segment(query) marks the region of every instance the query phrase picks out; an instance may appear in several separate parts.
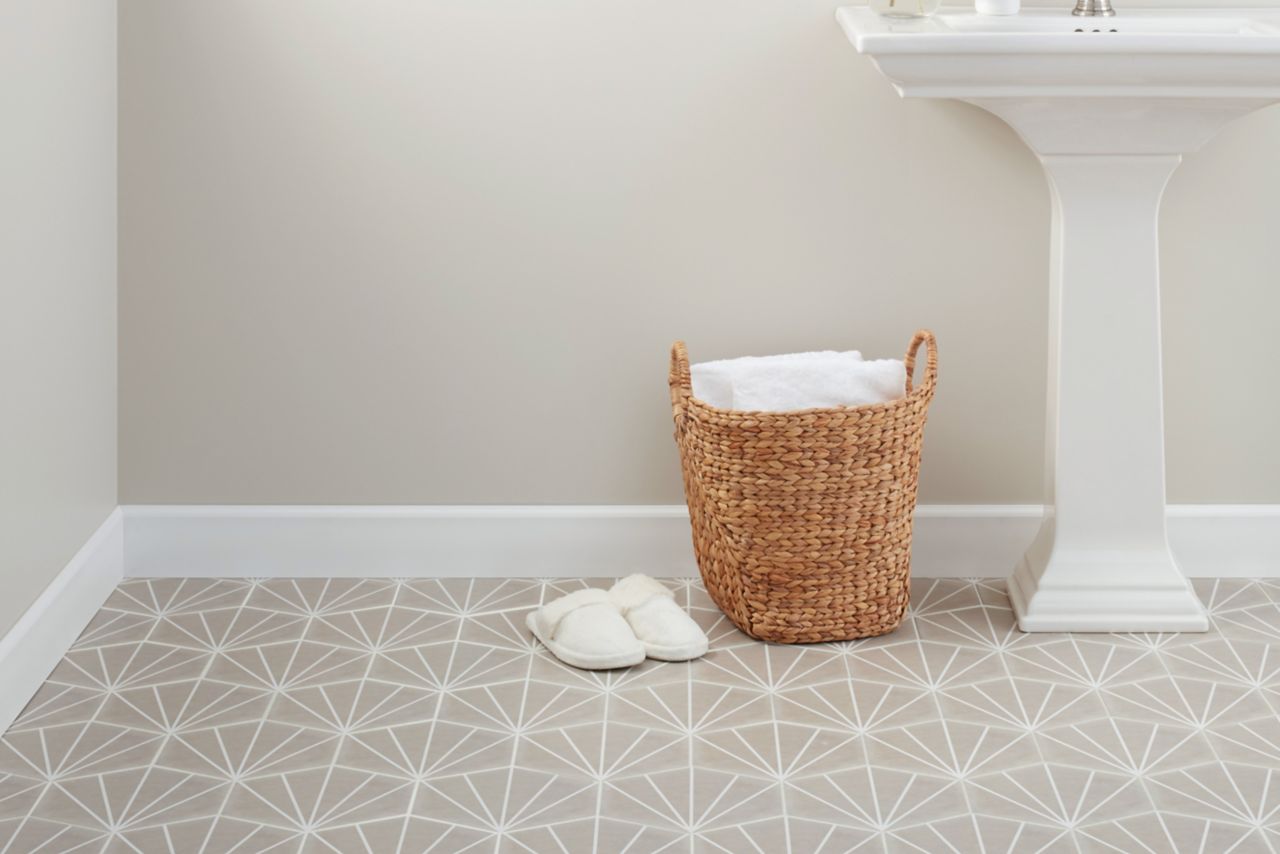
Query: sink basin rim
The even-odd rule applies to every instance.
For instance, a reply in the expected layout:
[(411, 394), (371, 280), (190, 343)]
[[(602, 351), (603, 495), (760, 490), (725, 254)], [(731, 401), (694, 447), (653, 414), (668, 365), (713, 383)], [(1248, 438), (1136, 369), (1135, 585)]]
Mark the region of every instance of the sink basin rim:
[[(837, 19), (858, 51), (872, 55), (903, 54), (1053, 54), (1118, 56), (1140, 54), (1280, 55), (1280, 16), (1270, 9), (1147, 9), (1123, 12), (1112, 18), (1081, 18), (1062, 10), (1032, 9), (1011, 17), (983, 16), (961, 7), (946, 7), (935, 17), (921, 20), (884, 18), (865, 7), (848, 6), (837, 9)], [(1207, 24), (1197, 29), (1197, 20)]]

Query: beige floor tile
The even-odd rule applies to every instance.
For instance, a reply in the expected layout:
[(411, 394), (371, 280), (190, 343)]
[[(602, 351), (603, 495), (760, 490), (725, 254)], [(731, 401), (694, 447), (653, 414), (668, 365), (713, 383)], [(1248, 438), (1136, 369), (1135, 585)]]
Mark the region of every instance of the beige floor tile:
[(14, 732), (71, 723), (83, 723), (98, 717), (104, 703), (109, 703), (110, 695), (101, 688), (62, 684), (50, 681), (45, 683), (32, 698), (8, 730)]
[(870, 649), (857, 649), (848, 654), (848, 676), (859, 683), (863, 681), (910, 686), (932, 691), (990, 679), (998, 673), (999, 660), (995, 651), (932, 641), (909, 642)]
[(161, 734), (191, 728), (201, 728), (261, 720), (273, 698), (271, 692), (261, 688), (197, 679), (120, 690), (106, 698), (96, 719), (102, 722)]
[(457, 640), (519, 652), (529, 650), (531, 643), (531, 634), (526, 625), (526, 616), (532, 608), (513, 608), (477, 614), (460, 621)]
[(263, 720), (201, 729), (182, 730), (167, 739), (156, 760), (158, 766), (227, 779), (246, 778), (327, 767), (333, 763), (339, 740), (338, 734), (326, 730), (301, 727), (270, 720)]
[(1114, 820), (1151, 811), (1151, 802), (1140, 780), (1131, 775), (1065, 765), (1041, 764), (973, 778), (965, 783), (973, 809), (976, 813), (1070, 830), (1082, 825)]
[(964, 579), (934, 578), (912, 580), (910, 610), (913, 617), (935, 616), (944, 613), (983, 607), (987, 604), (982, 591), (978, 586)]
[(846, 679), (813, 686), (800, 685), (777, 692), (775, 701), (778, 719), (822, 727), (832, 727), (864, 734), (935, 720), (940, 716), (933, 692), (913, 685), (889, 684)]
[(445, 823), (432, 822), (410, 816), (361, 822), (320, 830), (308, 839), (302, 851), (326, 854), (353, 852), (353, 854), (392, 852), (403, 854), (436, 854), (441, 851), (462, 854), (490, 854), (494, 849), (495, 839), (492, 834)]
[(264, 689), (290, 690), (307, 686), (363, 678), (369, 669), (369, 653), (362, 650), (303, 640), (268, 644), (240, 649), (225, 650), (214, 655), (206, 674), (208, 679)]
[(251, 586), (247, 581), (226, 579), (203, 579), (156, 578), (152, 579), (128, 579), (120, 584), (104, 605), (104, 609), (143, 614), (155, 617), (180, 613), (239, 606), (243, 604)]
[(681, 680), (653, 684), (629, 685), (613, 691), (607, 711), (608, 721), (647, 727), (684, 734), (749, 725), (757, 722), (774, 720), (769, 694), (753, 688), (685, 678)]
[(108, 836), (100, 830), (75, 826), (64, 822), (50, 821), (38, 818), (7, 821), (0, 825), (0, 843), (5, 851), (20, 852), (55, 852), (59, 854), (87, 854), (101, 851), (107, 842)]
[(1103, 691), (1107, 709), (1116, 716), (1127, 719), (1178, 724), (1194, 727), (1211, 727), (1220, 722), (1244, 721), (1275, 717), (1263, 693), (1254, 687), (1195, 678), (1163, 676), (1148, 680), (1114, 686)]
[(1064, 683), (1090, 688), (1097, 688), (1154, 678), (1165, 674), (1160, 657), (1152, 650), (1143, 646), (1123, 643), (1104, 635), (1058, 635), (1032, 647), (1012, 649), (1004, 658), (1012, 678)]
[(1115, 821), (1086, 826), (1077, 831), (1081, 851), (1087, 854), (1127, 854), (1131, 852), (1169, 852), (1173, 854), (1205, 854), (1223, 852), (1238, 854), (1270, 854), (1271, 850), (1258, 830), (1251, 826), (1171, 814), (1150, 812)]
[(1273, 598), (1267, 586), (1252, 579), (1230, 578), (1192, 578), (1192, 585), (1212, 617), (1270, 602), (1280, 602), (1280, 598)]
[(890, 850), (908, 852), (951, 852), (958, 854), (977, 852), (984, 854), (1077, 854), (1076, 841), (1068, 830), (1060, 826), (1013, 820), (997, 815), (966, 815), (911, 827), (895, 832), (889, 846)]
[(1274, 826), (1280, 823), (1280, 767), (1266, 767), (1230, 762), (1214, 762), (1199, 766), (1164, 772), (1150, 777), (1152, 797), (1158, 809), (1199, 818), (1261, 826)]
[(355, 732), (428, 721), (434, 717), (439, 705), (439, 692), (414, 685), (406, 685), (380, 681), (370, 678), (305, 686), (280, 693), (271, 710), (271, 720), (326, 730), (334, 733)]
[(305, 637), (309, 641), (371, 652), (389, 651), (431, 644), (451, 643), (457, 640), (460, 630), (460, 618), (454, 616), (429, 612), (397, 605), (389, 605), (331, 612), (314, 617), (306, 628)]
[(106, 690), (120, 690), (199, 678), (204, 672), (210, 660), (210, 653), (203, 650), (182, 648), (146, 641), (136, 644), (126, 644), (76, 649), (68, 652), (48, 679), (56, 683)]
[(300, 640), (306, 627), (306, 617), (259, 608), (235, 607), (195, 611), (167, 615), (157, 621), (148, 639), (154, 642), (209, 651), (240, 648), (274, 642)]
[(692, 748), (692, 761), (695, 766), (768, 779), (779, 779), (832, 773), (865, 765), (867, 760), (867, 748), (861, 735), (847, 730), (815, 727), (809, 725), (777, 720), (730, 729), (702, 731), (695, 736)]
[(74, 643), (72, 649), (121, 644), (136, 644), (145, 641), (161, 620), (152, 614), (115, 610), (105, 607), (97, 613)]
[(949, 644), (956, 644), (976, 647), (982, 649), (996, 649), (1005, 650), (1017, 647), (1033, 645), (1041, 641), (1037, 636), (1025, 634), (1018, 629), (1012, 613), (1007, 610), (980, 606), (914, 615), (915, 633), (921, 640)]
[(498, 840), (496, 851), (500, 854), (558, 854), (562, 852), (601, 850), (596, 834), (597, 822), (594, 817), (585, 817), (576, 820), (560, 821), (556, 820), (515, 829)]
[(599, 783), (585, 776), (554, 774), (517, 767), (430, 778), (419, 784), (412, 808), (415, 816), (435, 822), (453, 823), (464, 827), (491, 832), (515, 830), (594, 817), (599, 801)]
[(307, 616), (335, 614), (342, 611), (392, 605), (397, 593), (397, 583), (388, 579), (269, 579), (254, 585), (246, 600), (248, 606)]
[(533, 650), (532, 646), (524, 651), (513, 651), (480, 644), (443, 642), (407, 648), (383, 651), (374, 656), (367, 678), (428, 689), (455, 689), (524, 679), (528, 677)]
[[(494, 579), (448, 578), (408, 580), (401, 589), (397, 604), (450, 615), (474, 617), (487, 613), (514, 609), (521, 611), (535, 607), (543, 601), (543, 585), (532, 579)], [(555, 598), (548, 593), (547, 598)]]
[(295, 854), (302, 840), (293, 832), (260, 824), (225, 818), (205, 817), (123, 831), (106, 850), (111, 854), (192, 854), (243, 854), (248, 851), (257, 854)]
[(500, 729), (478, 728), (444, 720), (431, 721), (357, 732), (343, 738), (336, 759), (337, 765), (375, 773), (414, 779), (462, 774), (508, 767), (513, 761), (515, 736)]
[(10, 773), (0, 774), (0, 821), (19, 819), (27, 815), (44, 793), (46, 782), (38, 778), (26, 777)]
[(243, 780), (234, 784), (226, 803), (225, 815), (241, 820), (268, 824), (301, 832), (357, 822), (370, 821), (405, 815), (413, 792), (413, 782), (401, 778), (336, 767), (320, 767), (311, 769)]
[(1250, 640), (1229, 639), (1218, 634), (1212, 633), (1201, 636), (1192, 644), (1167, 650), (1161, 656), (1169, 672), (1176, 677), (1202, 679), (1247, 687), (1280, 688), (1280, 645)]
[(968, 811), (963, 788), (953, 778), (921, 774), (877, 766), (865, 766), (834, 773), (790, 780), (786, 784), (788, 814), (795, 817), (874, 831), (887, 831), (962, 815)]
[(1035, 736), (1047, 761), (1128, 774), (1148, 774), (1206, 763), (1215, 757), (1201, 729), (1177, 724), (1131, 720), (1110, 717), (1078, 724), (1048, 728)]
[[(791, 839), (792, 829), (784, 816), (706, 830), (695, 837), (693, 847), (695, 854), (723, 854), (727, 852), (750, 852), (782, 852), (796, 849), (795, 845), (803, 845), (806, 841)], [(798, 850), (820, 850), (813, 848), (799, 848)]]
[[(785, 819), (787, 838), (790, 848), (764, 848), (757, 845), (758, 854), (767, 854), (771, 851), (786, 850), (816, 854), (854, 854), (859, 851), (868, 854), (879, 854), (890, 841), (885, 835), (862, 827), (855, 827), (842, 823), (830, 823), (789, 816)], [(744, 848), (749, 851), (754, 849)]]
[(749, 821), (782, 816), (781, 788), (776, 781), (696, 767), (645, 775), (606, 779), (601, 807), (602, 813), (613, 819), (660, 827), (670, 830), (700, 833)]
[(689, 741), (682, 734), (658, 729), (602, 721), (531, 732), (521, 737), (515, 755), (515, 764), (520, 767), (556, 774), (579, 775), (595, 778), (605, 778), (655, 773), (685, 767), (689, 761)]
[(787, 646), (754, 642), (748, 645), (723, 649), (712, 648), (697, 664), (699, 680), (765, 691), (778, 691), (801, 685), (813, 685), (846, 680), (847, 672), (844, 653), (839, 649), (826, 646)]
[(205, 816), (215, 813), (223, 802), (228, 784), (224, 780), (170, 769), (151, 767), (109, 772), (101, 775), (62, 778), (52, 783), (32, 812), (32, 817), (108, 832)]
[(1280, 604), (1268, 602), (1243, 609), (1226, 611), (1213, 616), (1213, 624), (1216, 632), (1223, 637), (1242, 640), (1250, 640), (1273, 644), (1280, 643)]
[(940, 692), (938, 697), (943, 717), (948, 720), (1015, 728), (1031, 732), (1040, 731), (1046, 728), (1097, 719), (1107, 714), (1099, 690), (1077, 684), (1002, 677), (993, 680), (950, 687)]
[(475, 727), (506, 732), (536, 731), (603, 720), (604, 698), (601, 693), (578, 685), (572, 686), (548, 682), (514, 681), (453, 691), (443, 696), (439, 713), (440, 719)]
[(1280, 849), (1280, 582), (1196, 581), (1214, 622), (1208, 634), (1024, 635), (1016, 629), (1001, 580), (916, 580), (910, 612), (898, 631), (877, 638), (801, 646), (760, 644), (732, 626), (695, 579), (670, 580), (673, 596), (709, 634), (712, 649), (703, 660), (590, 673), (565, 666), (529, 635), (523, 617), (541, 602), (613, 579), (159, 579), (128, 579), (117, 590), (0, 742), (0, 851), (115, 852), (469, 852), (807, 852), (1247, 852)]
[(606, 812), (596, 823), (595, 847), (582, 850), (598, 850), (604, 852), (621, 852), (643, 854), (688, 854), (692, 849), (693, 837), (689, 833), (647, 824), (639, 824), (615, 820), (608, 817)]
[(868, 761), (874, 766), (959, 779), (1040, 763), (1040, 755), (1034, 738), (1024, 730), (949, 720), (945, 719), (878, 731), (868, 736), (866, 741)]
[(601, 671), (586, 671), (571, 667), (561, 662), (539, 645), (532, 650), (527, 677), (532, 680), (563, 684), (600, 692), (614, 692), (628, 688), (634, 688), (686, 681), (689, 677), (689, 662), (667, 662), (648, 659), (632, 667)]
[(44, 779), (91, 775), (144, 766), (150, 763), (161, 747), (163, 735), (92, 721), (7, 733), (0, 741), (0, 772)]
[(1223, 715), (1217, 718), (1206, 734), (1216, 756), (1225, 762), (1251, 764), (1280, 769), (1280, 719), (1273, 717), (1247, 719), (1237, 722), (1235, 718)]

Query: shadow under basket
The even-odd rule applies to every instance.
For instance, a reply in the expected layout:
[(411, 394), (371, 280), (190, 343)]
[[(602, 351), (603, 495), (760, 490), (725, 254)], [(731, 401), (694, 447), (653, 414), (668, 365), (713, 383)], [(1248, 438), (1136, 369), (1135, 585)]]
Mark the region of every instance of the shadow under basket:
[[(735, 625), (754, 638), (783, 643), (836, 641), (885, 634), (900, 625), (909, 601), (911, 541), (923, 431), (938, 375), (935, 335), (923, 330), (916, 333), (906, 354), (906, 395), (901, 399), (879, 404), (785, 412), (731, 411), (710, 406), (692, 395), (689, 359), (683, 341), (673, 345), (669, 378), (675, 427), (697, 562), (708, 593)], [(923, 382), (912, 381), (920, 344), (928, 347)]]

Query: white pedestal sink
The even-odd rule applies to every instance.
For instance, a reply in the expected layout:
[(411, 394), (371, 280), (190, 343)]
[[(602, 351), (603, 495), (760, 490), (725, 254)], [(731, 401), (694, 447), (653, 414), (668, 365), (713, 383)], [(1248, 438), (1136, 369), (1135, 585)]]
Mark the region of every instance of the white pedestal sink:
[(859, 7), (841, 8), (837, 17), (857, 50), (869, 56), (902, 96), (956, 98), (985, 108), (1013, 127), (1041, 160), (1052, 188), (1046, 518), (1035, 541), (1010, 578), (1009, 594), (1021, 628), (1027, 631), (1205, 631), (1207, 615), (1170, 552), (1166, 531), (1157, 216), (1164, 186), (1185, 152), (1194, 151), (1233, 118), (1280, 100), (1280, 16), (1268, 10), (1132, 12), (1119, 0), (1116, 18), (1074, 18), (1064, 2), (1062, 11), (1034, 11), (1004, 18), (945, 12), (923, 21), (894, 21)]

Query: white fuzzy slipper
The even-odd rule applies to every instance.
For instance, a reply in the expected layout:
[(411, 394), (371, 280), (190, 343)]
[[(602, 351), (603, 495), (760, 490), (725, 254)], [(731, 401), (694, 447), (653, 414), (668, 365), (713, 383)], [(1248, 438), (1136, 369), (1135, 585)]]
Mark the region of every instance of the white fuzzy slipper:
[(646, 650), (607, 593), (602, 589), (588, 588), (565, 595), (527, 614), (526, 624), (536, 637), (561, 661), (575, 667), (592, 670), (610, 669), (634, 665), (644, 661)]
[(609, 592), (610, 598), (619, 609), (643, 646), (649, 658), (667, 661), (682, 661), (701, 657), (708, 649), (708, 638), (698, 625), (674, 600), (673, 593), (663, 584), (645, 575), (635, 574), (618, 581)]

